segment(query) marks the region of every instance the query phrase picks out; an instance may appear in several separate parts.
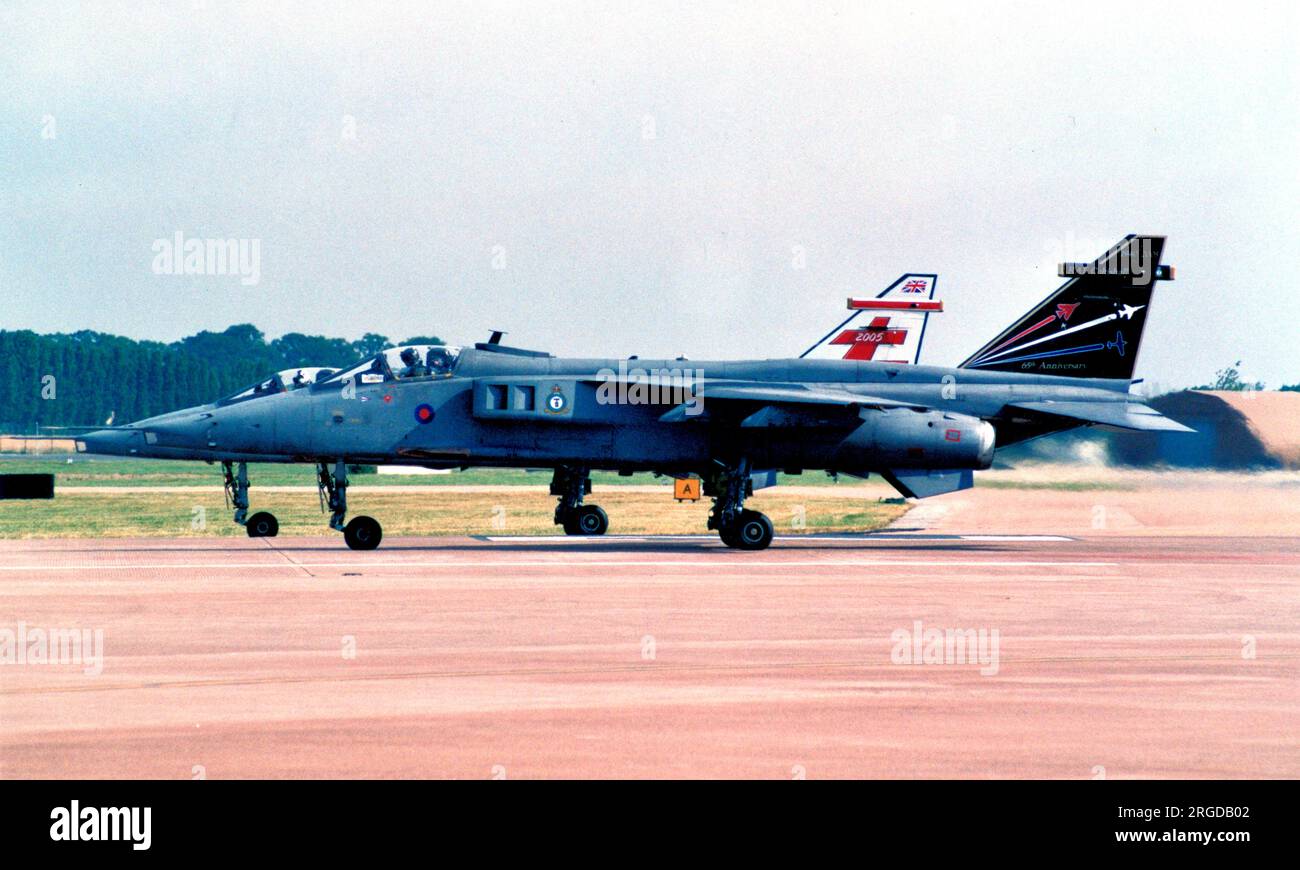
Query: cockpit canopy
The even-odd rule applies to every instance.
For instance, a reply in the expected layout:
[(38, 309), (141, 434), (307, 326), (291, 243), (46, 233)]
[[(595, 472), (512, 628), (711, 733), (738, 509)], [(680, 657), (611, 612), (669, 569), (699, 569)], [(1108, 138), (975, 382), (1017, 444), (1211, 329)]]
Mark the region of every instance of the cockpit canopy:
[(298, 389), (328, 380), (338, 369), (321, 367), (303, 367), (283, 370), (273, 375), (221, 400), (218, 404), (227, 404), (272, 394), (286, 392)]
[(330, 377), (328, 381), (340, 383), (355, 378), (358, 384), (380, 383), (400, 379), (449, 376), (455, 368), (461, 351), (460, 347), (440, 345), (407, 345), (387, 349), (365, 360)]

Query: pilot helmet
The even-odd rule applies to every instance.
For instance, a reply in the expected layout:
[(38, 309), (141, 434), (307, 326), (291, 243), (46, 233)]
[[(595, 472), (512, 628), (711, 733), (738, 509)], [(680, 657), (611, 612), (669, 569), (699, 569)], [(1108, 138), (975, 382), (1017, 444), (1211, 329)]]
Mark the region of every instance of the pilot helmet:
[(414, 348), (409, 347), (401, 351), (400, 358), (403, 363), (408, 366), (413, 366), (419, 363), (419, 352)]

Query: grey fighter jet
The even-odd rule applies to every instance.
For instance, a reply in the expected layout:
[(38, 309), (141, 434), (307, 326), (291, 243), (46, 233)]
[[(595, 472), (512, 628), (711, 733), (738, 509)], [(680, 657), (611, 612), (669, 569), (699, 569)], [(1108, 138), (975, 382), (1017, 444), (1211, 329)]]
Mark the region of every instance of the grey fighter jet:
[(754, 486), (782, 471), (822, 470), (864, 477), (876, 472), (907, 498), (923, 498), (971, 487), (974, 470), (989, 468), (997, 448), (1081, 426), (1097, 425), (1137, 430), (1190, 431), (1130, 396), (1131, 379), (1155, 283), (1173, 278), (1173, 269), (1162, 265), (1163, 237), (1130, 235), (1092, 263), (1062, 264), (1063, 285), (955, 368), (915, 365), (890, 353), (874, 356), (872, 346), (908, 344), (909, 316), (932, 306), (933, 276), (905, 276), (870, 305), (866, 320), (849, 318), (800, 358), (717, 362), (713, 361), (563, 358), (502, 345), (499, 333), (469, 349), (437, 345), (392, 348), (343, 370), (287, 371), (220, 401), (86, 434), (77, 443), (81, 452), (221, 462), (235, 512), (250, 536), (273, 536), (279, 527), (270, 512), (249, 513), (247, 462), (313, 462), (335, 528), (352, 549), (374, 549), (383, 535), (379, 522), (362, 515), (347, 521), (347, 464), (403, 464), (435, 468), (502, 467), (554, 468), (550, 492), (559, 498), (554, 521), (569, 535), (603, 535), (609, 520), (600, 506), (584, 502), (592, 469), (698, 477), (713, 502), (707, 525), (731, 548), (763, 549), (774, 539), (771, 520), (744, 505)]

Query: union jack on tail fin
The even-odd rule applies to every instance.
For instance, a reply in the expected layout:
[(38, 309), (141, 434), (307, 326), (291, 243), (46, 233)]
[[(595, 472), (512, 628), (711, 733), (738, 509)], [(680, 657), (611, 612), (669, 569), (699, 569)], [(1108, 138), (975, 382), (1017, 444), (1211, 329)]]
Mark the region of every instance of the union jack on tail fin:
[(918, 362), (926, 325), (930, 314), (942, 312), (942, 302), (934, 299), (938, 275), (908, 273), (900, 277), (874, 299), (849, 298), (847, 307), (852, 313), (819, 341), (803, 353), (799, 358), (846, 360), (865, 360), (913, 365)]

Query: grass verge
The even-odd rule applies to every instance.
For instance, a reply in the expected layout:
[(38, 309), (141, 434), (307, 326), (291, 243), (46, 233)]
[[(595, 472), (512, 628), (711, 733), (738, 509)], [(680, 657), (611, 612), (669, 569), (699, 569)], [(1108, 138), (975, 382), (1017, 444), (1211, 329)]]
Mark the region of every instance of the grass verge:
[[(1, 538), (229, 536), (246, 534), (243, 527), (235, 525), (220, 493), (78, 493), (59, 496), (55, 500), (0, 502), (0, 534)], [(530, 535), (559, 533), (552, 521), (555, 499), (542, 493), (404, 493), (397, 487), (394, 491), (350, 496), (350, 516), (369, 515), (381, 522), (386, 536), (423, 535)], [(880, 528), (905, 513), (907, 506), (834, 495), (814, 496), (784, 494), (768, 490), (746, 501), (747, 506), (768, 513), (780, 534), (843, 531), (867, 531)], [(605, 491), (593, 500), (610, 514), (610, 534), (684, 534), (704, 532), (710, 502), (677, 503), (666, 486), (663, 494)], [(281, 536), (326, 534), (327, 520), (314, 493), (273, 493), (260, 498), (254, 489), (252, 511), (269, 510), (279, 519)]]

